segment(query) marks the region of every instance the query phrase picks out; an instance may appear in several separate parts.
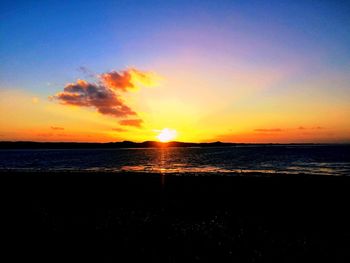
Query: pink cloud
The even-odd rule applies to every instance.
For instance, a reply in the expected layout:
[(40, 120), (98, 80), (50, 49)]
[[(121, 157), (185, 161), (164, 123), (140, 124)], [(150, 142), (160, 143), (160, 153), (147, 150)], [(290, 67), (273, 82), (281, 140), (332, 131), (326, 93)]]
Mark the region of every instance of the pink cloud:
[[(93, 83), (83, 80), (79, 80), (75, 83), (68, 83), (64, 88), (62, 92), (59, 92), (50, 98), (58, 101), (64, 105), (72, 105), (82, 107), (86, 107), (95, 108), (99, 113), (112, 116), (118, 118), (123, 118), (137, 115), (136, 111), (130, 108), (124, 100), (119, 92), (120, 91), (126, 92), (129, 90), (137, 88), (134, 83), (133, 78), (137, 79), (137, 82), (142, 84), (149, 85), (152, 83), (151, 78), (148, 73), (133, 69), (129, 69), (119, 72), (113, 71), (99, 75), (100, 79), (97, 83)], [(126, 125), (138, 127), (141, 127), (142, 121), (141, 119), (127, 119), (120, 121), (121, 125)]]

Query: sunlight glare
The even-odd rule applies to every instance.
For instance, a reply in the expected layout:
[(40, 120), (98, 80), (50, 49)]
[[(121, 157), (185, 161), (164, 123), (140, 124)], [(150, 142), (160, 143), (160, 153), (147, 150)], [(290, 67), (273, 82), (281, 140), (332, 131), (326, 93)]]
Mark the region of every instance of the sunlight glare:
[(177, 134), (176, 130), (174, 130), (167, 128), (162, 129), (164, 130), (159, 131), (159, 135), (158, 133), (157, 138), (160, 142), (168, 142), (176, 138)]

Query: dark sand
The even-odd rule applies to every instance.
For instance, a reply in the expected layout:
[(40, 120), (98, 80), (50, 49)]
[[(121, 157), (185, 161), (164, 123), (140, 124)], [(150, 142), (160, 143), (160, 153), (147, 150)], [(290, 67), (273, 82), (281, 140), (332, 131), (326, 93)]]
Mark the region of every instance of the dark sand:
[(165, 175), (163, 185), (160, 175), (130, 173), (118, 174), (95, 173), (11, 173), (1, 172), (0, 177), (2, 221), (1, 225), (2, 251), (11, 256), (11, 262), (28, 261), (39, 262), (82, 262), (88, 260), (99, 262), (204, 262), (317, 262), (321, 260), (331, 262), (350, 262), (350, 217), (349, 213), (350, 189), (350, 177), (306, 176), (219, 176), (179, 176)]

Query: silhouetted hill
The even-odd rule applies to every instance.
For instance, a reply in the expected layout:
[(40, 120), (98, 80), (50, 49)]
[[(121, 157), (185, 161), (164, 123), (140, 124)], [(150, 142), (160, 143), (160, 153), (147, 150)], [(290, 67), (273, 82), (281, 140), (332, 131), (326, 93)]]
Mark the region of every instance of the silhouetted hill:
[[(220, 141), (207, 143), (198, 143), (180, 142), (174, 141), (165, 143), (154, 141), (145, 141), (140, 143), (129, 141), (116, 142), (102, 143), (91, 143), (69, 142), (43, 142), (21, 141), (2, 141), (0, 144), (0, 149), (75, 149), (108, 148), (150, 148), (173, 147), (226, 147), (242, 145), (280, 145), (271, 143), (269, 144), (257, 144), (235, 143), (225, 143)], [(312, 145), (310, 144), (302, 144), (305, 145)]]
[(67, 142), (42, 142), (20, 141), (14, 141), (16, 142), (8, 141), (2, 141), (0, 144), (0, 149), (41, 149), (45, 148), (49, 149), (78, 148), (136, 148), (169, 147), (208, 147), (229, 146), (233, 146), (237, 144), (233, 143), (224, 143), (220, 142), (204, 143), (194, 143), (180, 142), (174, 141), (165, 143), (154, 141), (146, 141), (139, 143), (134, 142), (130, 141), (117, 142), (101, 143), (89, 143)]

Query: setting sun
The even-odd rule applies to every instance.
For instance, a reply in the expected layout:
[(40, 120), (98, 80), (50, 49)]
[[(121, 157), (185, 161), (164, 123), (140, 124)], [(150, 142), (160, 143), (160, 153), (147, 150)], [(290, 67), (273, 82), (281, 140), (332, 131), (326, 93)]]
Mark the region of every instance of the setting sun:
[(176, 130), (169, 129), (167, 128), (162, 129), (164, 130), (159, 131), (159, 133), (157, 137), (158, 140), (162, 142), (168, 142), (176, 138), (177, 134)]

